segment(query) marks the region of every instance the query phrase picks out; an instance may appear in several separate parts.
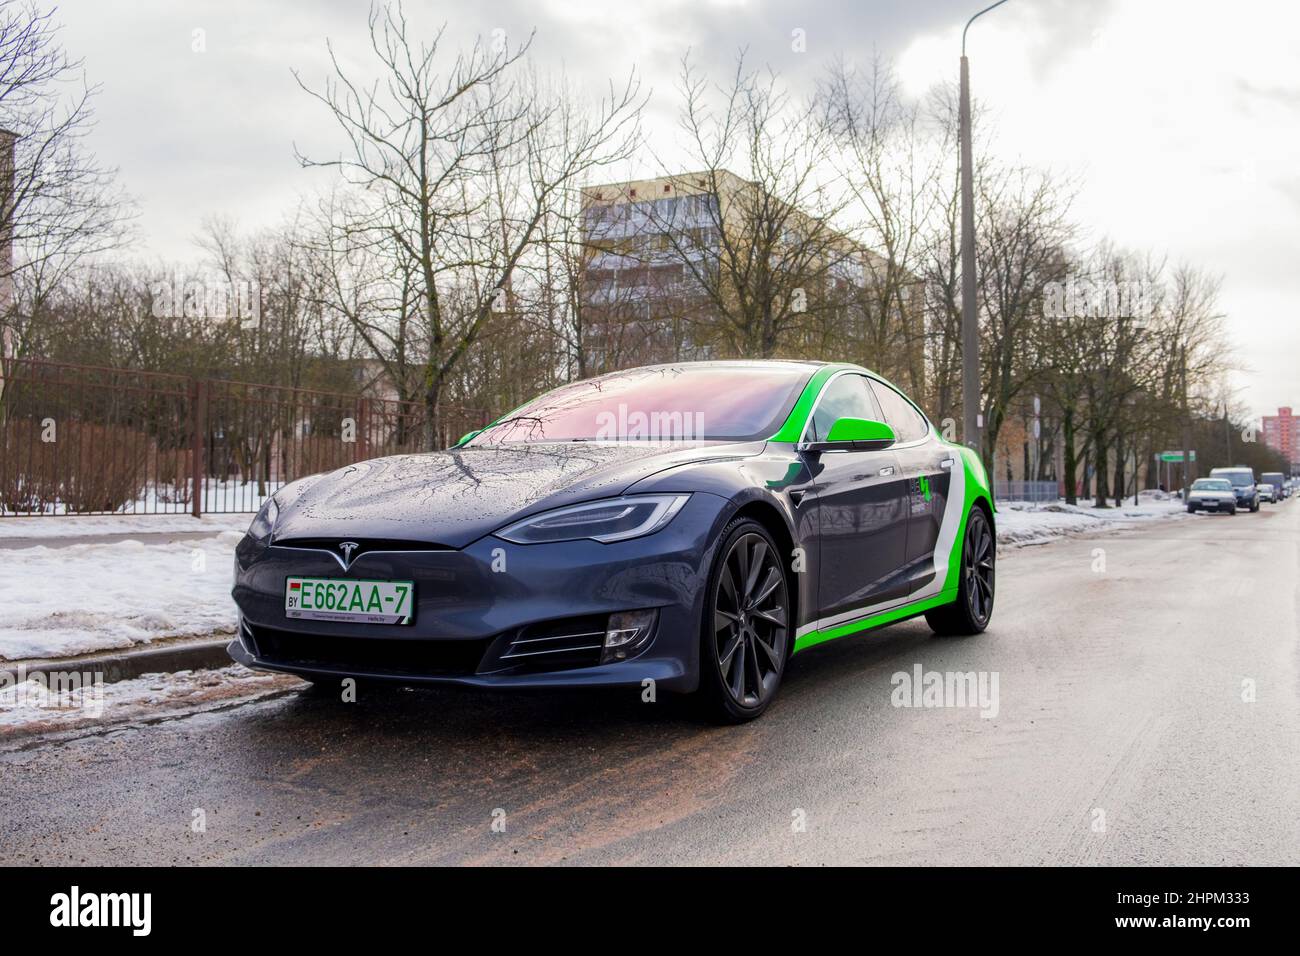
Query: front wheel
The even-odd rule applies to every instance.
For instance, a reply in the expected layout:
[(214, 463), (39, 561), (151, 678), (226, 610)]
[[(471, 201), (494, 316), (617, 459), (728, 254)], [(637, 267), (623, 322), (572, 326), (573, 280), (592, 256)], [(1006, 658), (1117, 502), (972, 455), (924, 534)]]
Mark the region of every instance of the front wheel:
[(941, 635), (973, 635), (985, 630), (991, 617), (994, 601), (996, 545), (992, 528), (983, 510), (973, 506), (968, 516), (961, 558), (958, 594), (956, 602), (927, 611), (925, 615), (927, 622), (935, 633)]
[(765, 528), (754, 520), (740, 519), (726, 526), (709, 579), (700, 646), (701, 694), (715, 718), (733, 724), (755, 719), (765, 711), (778, 691), (787, 659), (790, 637), (790, 607), (784, 557)]

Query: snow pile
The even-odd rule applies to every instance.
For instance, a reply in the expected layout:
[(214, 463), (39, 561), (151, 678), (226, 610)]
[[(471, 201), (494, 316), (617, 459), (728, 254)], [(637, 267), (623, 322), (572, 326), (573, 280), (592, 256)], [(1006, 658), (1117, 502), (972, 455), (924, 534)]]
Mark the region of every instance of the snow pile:
[(1158, 520), (1189, 517), (1180, 499), (1160, 492), (1143, 492), (1136, 506), (1130, 501), (1123, 506), (1099, 509), (1090, 502), (1073, 506), (1060, 502), (1050, 503), (998, 502), (996, 520), (999, 543), (1015, 545), (1034, 544), (1071, 534), (1119, 529)]
[(144, 675), (138, 678), (112, 683), (88, 683), (73, 690), (54, 690), (41, 680), (33, 679), (0, 687), (0, 740), (17, 733), (27, 734), (64, 730), (105, 722), (115, 723), (144, 717), (154, 718), (163, 712), (172, 713), (191, 711), (230, 701), (254, 698), (303, 686), (297, 679), (283, 675), (256, 673), (237, 665), (222, 669)]
[[(0, 578), (0, 660), (58, 657), (129, 646), (167, 637), (204, 636), (235, 630), (237, 614), (230, 593), (233, 582), (233, 553), (242, 533), (228, 530), (211, 538), (155, 544), (135, 540), (14, 549), (0, 552), (5, 568)], [(70, 524), (77, 519), (58, 519)]]

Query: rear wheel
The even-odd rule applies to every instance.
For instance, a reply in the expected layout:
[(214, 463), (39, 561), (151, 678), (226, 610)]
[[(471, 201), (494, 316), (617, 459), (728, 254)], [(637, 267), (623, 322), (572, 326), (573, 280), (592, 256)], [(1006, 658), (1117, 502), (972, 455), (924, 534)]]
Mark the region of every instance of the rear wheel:
[(778, 691), (788, 656), (790, 619), (787, 580), (784, 557), (765, 528), (754, 520), (742, 519), (731, 523), (724, 532), (718, 554), (710, 573), (700, 647), (701, 694), (714, 718), (733, 724), (753, 719), (765, 711)]
[(925, 617), (932, 630), (938, 635), (971, 635), (984, 631), (991, 617), (994, 601), (996, 546), (992, 528), (984, 511), (978, 507), (972, 507), (968, 517), (961, 558), (958, 596), (955, 602), (926, 612)]

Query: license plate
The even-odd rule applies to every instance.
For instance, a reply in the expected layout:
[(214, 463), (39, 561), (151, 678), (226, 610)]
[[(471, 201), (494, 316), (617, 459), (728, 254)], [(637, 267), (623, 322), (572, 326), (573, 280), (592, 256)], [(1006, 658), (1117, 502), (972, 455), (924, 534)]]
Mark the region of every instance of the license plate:
[(381, 624), (410, 624), (413, 618), (413, 582), (290, 577), (286, 579), (285, 614), (290, 618)]

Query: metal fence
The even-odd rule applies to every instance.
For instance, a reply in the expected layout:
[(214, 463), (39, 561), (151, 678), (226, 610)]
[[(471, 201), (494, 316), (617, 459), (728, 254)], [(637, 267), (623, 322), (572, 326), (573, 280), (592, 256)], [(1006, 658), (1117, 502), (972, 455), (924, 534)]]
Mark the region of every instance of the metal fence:
[[(363, 395), (187, 377), (181, 375), (30, 360), (9, 360), (0, 383), (0, 515), (183, 514), (252, 512), (282, 485), (297, 478), (377, 456), (425, 449), (425, 410), (421, 404)], [(458, 407), (441, 408), (433, 444), (443, 448), (463, 433), (487, 422), (487, 413)]]
[(1015, 481), (1003, 480), (994, 482), (994, 500), (1038, 502), (1055, 502), (1061, 497), (1058, 483), (1054, 481)]

